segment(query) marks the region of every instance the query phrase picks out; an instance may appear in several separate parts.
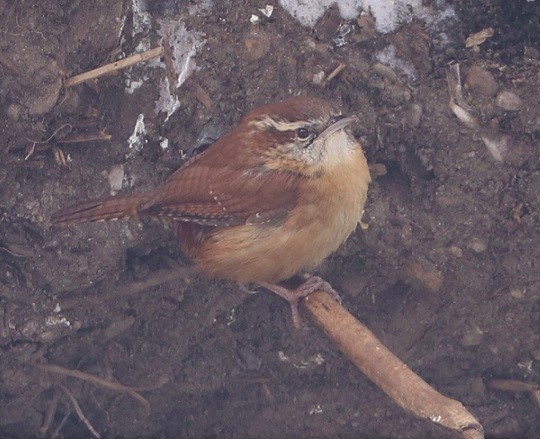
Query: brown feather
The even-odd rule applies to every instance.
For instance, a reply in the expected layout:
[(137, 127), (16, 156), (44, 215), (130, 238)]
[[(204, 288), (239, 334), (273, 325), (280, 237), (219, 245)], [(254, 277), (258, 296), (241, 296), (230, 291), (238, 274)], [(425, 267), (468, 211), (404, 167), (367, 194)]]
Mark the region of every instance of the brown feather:
[(270, 170), (264, 167), (264, 155), (255, 153), (253, 149), (264, 143), (262, 138), (259, 142), (246, 135), (245, 126), (240, 125), (174, 173), (151, 201), (141, 207), (140, 213), (158, 217), (164, 216), (181, 221), (193, 222), (204, 225), (227, 226), (245, 223), (249, 220), (262, 222), (277, 221), (295, 207), (298, 201), (298, 189), (303, 177), (294, 172)]
[(93, 200), (78, 204), (60, 211), (52, 216), (51, 221), (53, 225), (63, 225), (126, 218), (135, 218), (139, 216), (138, 210), (140, 205), (147, 202), (152, 196), (152, 194), (137, 194), (120, 197), (111, 197), (99, 200)]

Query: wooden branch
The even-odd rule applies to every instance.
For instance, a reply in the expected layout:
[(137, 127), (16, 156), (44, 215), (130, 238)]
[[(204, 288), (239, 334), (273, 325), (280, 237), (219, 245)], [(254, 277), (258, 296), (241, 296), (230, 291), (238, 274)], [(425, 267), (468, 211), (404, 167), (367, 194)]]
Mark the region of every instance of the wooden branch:
[(419, 418), (426, 419), (460, 433), (466, 439), (479, 439), (484, 438), (483, 428), (479, 423), (465, 408), (460, 402), (444, 396), (436, 391), (417, 375), (382, 344), (369, 329), (362, 324), (334, 299), (329, 294), (322, 292), (316, 292), (307, 297), (303, 302), (315, 321), (338, 346), (345, 355), (371, 380), (399, 405)]
[(68, 78), (64, 83), (64, 87), (68, 88), (87, 81), (98, 78), (109, 73), (129, 67), (138, 63), (147, 61), (153, 58), (161, 56), (164, 52), (164, 50), (161, 46), (142, 53), (136, 54), (116, 62), (107, 64), (103, 66), (87, 72)]

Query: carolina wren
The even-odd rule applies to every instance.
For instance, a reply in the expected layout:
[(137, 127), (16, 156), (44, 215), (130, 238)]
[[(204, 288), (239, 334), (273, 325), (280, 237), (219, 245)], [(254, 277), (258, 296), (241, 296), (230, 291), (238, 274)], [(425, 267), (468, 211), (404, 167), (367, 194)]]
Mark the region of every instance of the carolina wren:
[(276, 292), (291, 303), (295, 324), (298, 319), (295, 308), (299, 298), (321, 287), (320, 278), (314, 278), (291, 292), (276, 284), (302, 271), (313, 269), (340, 246), (353, 231), (361, 218), (370, 180), (368, 165), (360, 145), (346, 128), (356, 117), (343, 117), (338, 108), (324, 100), (311, 97), (295, 97), (282, 102), (265, 105), (248, 113), (236, 127), (181, 167), (155, 192), (113, 197), (83, 203), (61, 211), (52, 217), (52, 224), (57, 225), (125, 218), (152, 217), (167, 221), (175, 228), (183, 249), (201, 271), (211, 276), (233, 280), (241, 284), (256, 283)]

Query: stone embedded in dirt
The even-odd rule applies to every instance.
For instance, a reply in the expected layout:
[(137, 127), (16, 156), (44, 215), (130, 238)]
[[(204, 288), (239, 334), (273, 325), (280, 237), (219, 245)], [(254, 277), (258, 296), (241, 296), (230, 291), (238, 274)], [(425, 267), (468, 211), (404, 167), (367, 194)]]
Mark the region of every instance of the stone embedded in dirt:
[(514, 93), (509, 91), (501, 91), (497, 96), (495, 101), (497, 106), (507, 111), (519, 111), (522, 106), (522, 101), (520, 97)]
[(481, 344), (483, 340), (484, 334), (482, 330), (476, 325), (472, 325), (462, 337), (462, 345), (466, 347), (477, 346)]
[(487, 248), (488, 247), (488, 243), (484, 240), (480, 238), (476, 237), (472, 238), (468, 245), (468, 247), (476, 253), (480, 253), (484, 252)]
[(321, 71), (313, 75), (313, 80), (312, 80), (315, 85), (321, 85), (324, 83), (325, 75), (324, 71)]
[(454, 256), (458, 258), (461, 258), (463, 255), (463, 251), (460, 247), (455, 245), (451, 245), (449, 248), (450, 253)]
[(496, 94), (498, 86), (496, 81), (493, 75), (489, 72), (481, 67), (477, 66), (471, 66), (468, 72), (465, 80), (465, 84), (471, 92), (480, 94), (487, 97), (492, 97)]
[(252, 61), (257, 60), (263, 57), (267, 54), (270, 49), (272, 39), (270, 35), (263, 31), (258, 31), (250, 33), (249, 37), (244, 40), (244, 44), (246, 51), (246, 57)]
[(440, 290), (443, 284), (444, 278), (441, 272), (434, 270), (426, 270), (419, 262), (411, 261), (406, 264), (404, 272), (406, 278), (411, 281), (415, 281), (432, 291), (436, 292)]
[(423, 109), (421, 105), (415, 104), (413, 102), (405, 112), (405, 122), (413, 128), (418, 128), (421, 122), (422, 117), (423, 113)]
[(122, 185), (124, 176), (124, 167), (122, 164), (112, 165), (108, 175), (108, 179), (110, 187), (110, 191), (111, 195), (115, 195), (119, 191), (122, 189)]

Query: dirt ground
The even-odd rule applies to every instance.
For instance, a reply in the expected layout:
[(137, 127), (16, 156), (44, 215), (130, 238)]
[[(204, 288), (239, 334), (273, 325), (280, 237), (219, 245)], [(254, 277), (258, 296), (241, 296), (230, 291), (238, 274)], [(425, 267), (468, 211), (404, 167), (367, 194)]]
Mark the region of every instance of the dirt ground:
[[(270, 293), (248, 294), (233, 284), (196, 275), (179, 276), (180, 268), (188, 264), (170, 230), (151, 222), (121, 221), (52, 229), (49, 220), (54, 211), (81, 200), (110, 194), (112, 184), (120, 193), (156, 189), (187, 157), (234, 125), (245, 112), (261, 104), (302, 93), (333, 99), (361, 117), (354, 131), (362, 143), (374, 174), (364, 219), (369, 227), (359, 230), (318, 270), (341, 294), (345, 306), (364, 323), (400, 358), (439, 391), (461, 401), (482, 423), (489, 438), (540, 438), (540, 403), (528, 392), (494, 390), (487, 385), (493, 378), (540, 384), (540, 161), (538, 151), (540, 128), (540, 18), (538, 1), (464, 0), (447, 1), (457, 16), (435, 27), (418, 18), (385, 35), (375, 32), (369, 19), (342, 21), (335, 6), (311, 29), (304, 28), (277, 4), (269, 20), (258, 11), (267, 3), (253, 0), (148, 2), (143, 24), (130, 1), (0, 0), (0, 437), (92, 437), (89, 425), (104, 437), (301, 437), (450, 438), (456, 436), (432, 423), (413, 418), (398, 407), (350, 363), (313, 324), (294, 331), (288, 305)], [(197, 49), (192, 75), (176, 90), (179, 107), (171, 116), (154, 111), (166, 71), (144, 63), (99, 80), (65, 89), (62, 80), (141, 50), (143, 37), (150, 48), (159, 45), (160, 19), (183, 23), (205, 43)], [(448, 73), (459, 62), (464, 99), (477, 125), (458, 119), (449, 106)], [(123, 389), (103, 388), (76, 371), (137, 388), (143, 399)], [(490, 26), (495, 33), (475, 48), (465, 48), (466, 37)], [(146, 131), (131, 148), (128, 143), (139, 114), (143, 114)], [(400, 64), (382, 65), (375, 56), (391, 45)], [(345, 69), (332, 80), (319, 82), (343, 62)], [(50, 370), (35, 365), (57, 365), (64, 369)], [(131, 94), (125, 88), (143, 78)], [(436, 11), (441, 1), (424, 2)], [(251, 13), (260, 15), (259, 23), (250, 23)], [(72, 400), (87, 420), (85, 425)]]

